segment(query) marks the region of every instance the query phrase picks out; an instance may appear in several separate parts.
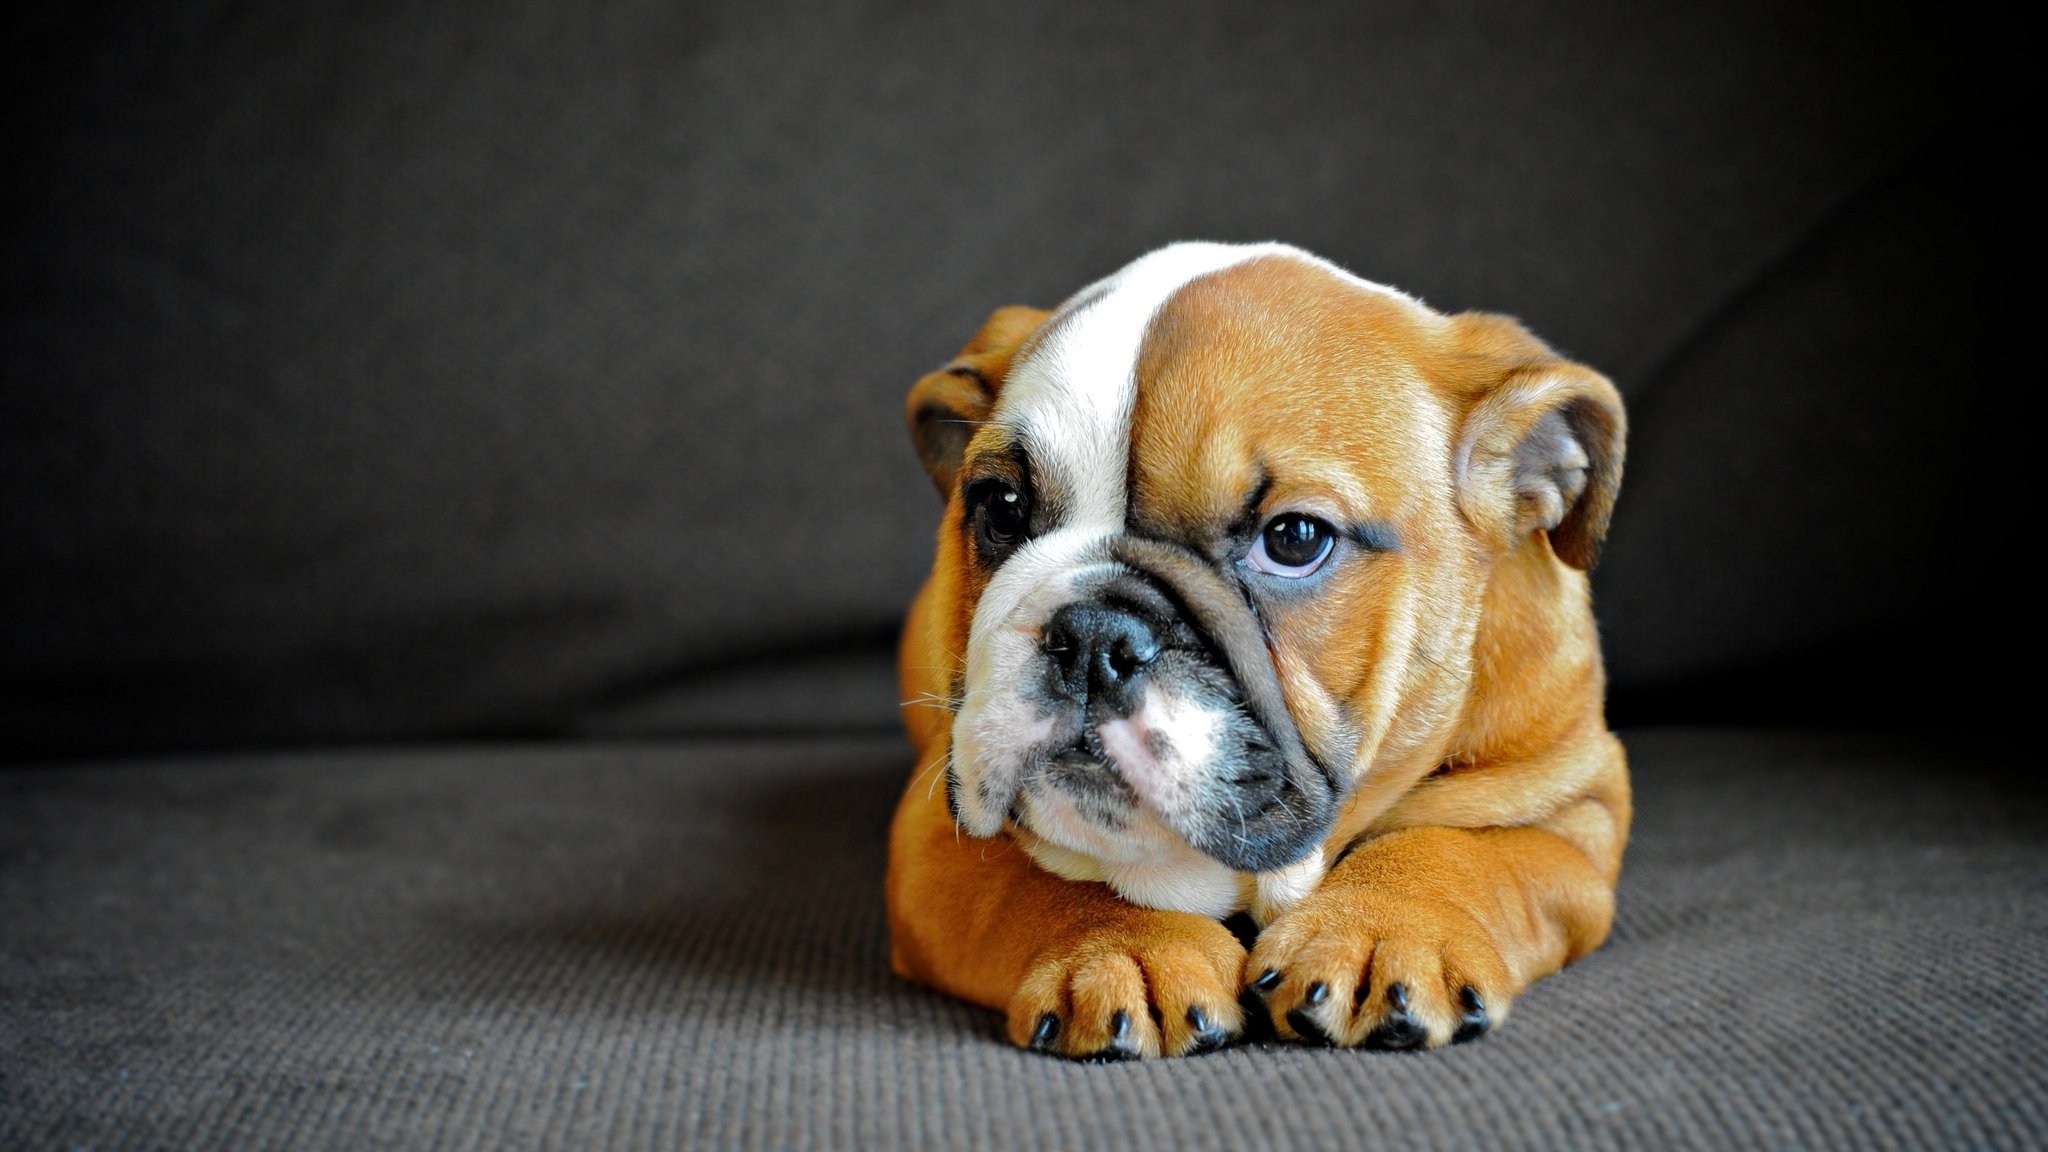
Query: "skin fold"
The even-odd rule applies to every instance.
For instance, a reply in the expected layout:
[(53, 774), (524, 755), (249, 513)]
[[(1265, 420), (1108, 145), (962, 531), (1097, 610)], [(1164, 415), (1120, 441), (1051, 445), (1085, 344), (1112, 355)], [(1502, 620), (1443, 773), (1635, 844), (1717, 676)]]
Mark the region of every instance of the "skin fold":
[(987, 419), (1051, 313), (1001, 308), (947, 366), (917, 382), (906, 405), (913, 439), (945, 500), (932, 573), (911, 607), (899, 649), (905, 719), (919, 758), (893, 820), (886, 886), (894, 971), (942, 992), (1004, 1012), (1013, 1043), (1078, 1058), (1184, 1055), (1227, 1043), (1264, 1015), (1282, 1038), (1350, 1046), (1426, 1049), (1473, 1038), (1502, 1023), (1523, 987), (1596, 948), (1606, 938), (1631, 813), (1625, 754), (1604, 723), (1604, 676), (1587, 583), (1619, 484), (1626, 418), (1607, 380), (1556, 355), (1510, 319), (1485, 314), (1441, 315), (1395, 293), (1373, 293), (1306, 261), (1265, 255), (1192, 280), (1149, 320), (1131, 425), (1130, 532), (1150, 538), (1198, 543), (1270, 475), (1268, 510), (1314, 501), (1368, 503), (1400, 542), (1384, 556), (1349, 563), (1309, 591), (1257, 605), (1279, 690), (1308, 750), (1343, 774), (1345, 790), (1321, 844), (1286, 880), (1244, 875), (1244, 908), (1262, 927), (1249, 950), (1215, 917), (1133, 904), (1104, 883), (1063, 879), (1033, 860), (1031, 832), (1011, 825), (990, 839), (965, 835), (948, 808), (946, 774), (974, 611), (991, 574), (963, 531), (962, 462), (996, 446)]

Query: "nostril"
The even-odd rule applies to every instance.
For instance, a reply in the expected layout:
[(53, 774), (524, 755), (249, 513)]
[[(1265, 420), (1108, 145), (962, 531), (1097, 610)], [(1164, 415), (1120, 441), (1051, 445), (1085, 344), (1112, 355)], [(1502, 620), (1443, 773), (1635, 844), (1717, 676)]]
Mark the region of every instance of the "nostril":
[(1140, 642), (1129, 636), (1121, 636), (1111, 645), (1107, 654), (1107, 671), (1112, 682), (1127, 679), (1151, 662), (1158, 652), (1156, 644)]

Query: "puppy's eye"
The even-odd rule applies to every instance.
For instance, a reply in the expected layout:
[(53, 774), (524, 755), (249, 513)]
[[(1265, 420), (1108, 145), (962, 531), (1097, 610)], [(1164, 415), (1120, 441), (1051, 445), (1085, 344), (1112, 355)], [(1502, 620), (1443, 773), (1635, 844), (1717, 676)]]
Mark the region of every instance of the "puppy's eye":
[(1000, 481), (989, 480), (976, 484), (968, 493), (978, 537), (985, 551), (991, 554), (999, 554), (1011, 548), (1023, 538), (1028, 528), (1029, 512), (1027, 501), (1017, 490)]
[(1260, 533), (1245, 561), (1253, 569), (1264, 573), (1290, 578), (1304, 578), (1319, 569), (1333, 550), (1334, 533), (1330, 525), (1318, 519), (1297, 513), (1286, 513), (1271, 520)]

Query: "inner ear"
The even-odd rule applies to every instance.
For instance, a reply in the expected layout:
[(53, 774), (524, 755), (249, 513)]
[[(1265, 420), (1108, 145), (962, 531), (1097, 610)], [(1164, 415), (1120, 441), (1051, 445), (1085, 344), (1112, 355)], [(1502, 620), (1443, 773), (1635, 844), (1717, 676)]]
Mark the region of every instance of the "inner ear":
[(1512, 482), (1517, 511), (1515, 533), (1520, 536), (1536, 530), (1550, 531), (1559, 527), (1585, 491), (1591, 461), (1564, 410), (1556, 409), (1545, 412), (1522, 437), (1512, 452)]
[(995, 388), (978, 373), (950, 369), (923, 377), (913, 388), (905, 410), (912, 438), (925, 468), (942, 497), (949, 495), (955, 485), (968, 442), (994, 406)]
[(1474, 528), (1508, 548), (1538, 532), (1546, 533), (1557, 557), (1575, 568), (1590, 569), (1598, 559), (1621, 478), (1626, 422), (1619, 394), (1604, 376), (1569, 361), (1549, 359), (1519, 365), (1475, 389), (1454, 463), (1458, 505)]
[(953, 491), (968, 442), (993, 409), (1003, 381), (1020, 346), (1044, 321), (1050, 313), (1021, 305), (996, 309), (951, 363), (915, 382), (906, 401), (905, 414), (911, 437), (929, 476), (943, 499)]

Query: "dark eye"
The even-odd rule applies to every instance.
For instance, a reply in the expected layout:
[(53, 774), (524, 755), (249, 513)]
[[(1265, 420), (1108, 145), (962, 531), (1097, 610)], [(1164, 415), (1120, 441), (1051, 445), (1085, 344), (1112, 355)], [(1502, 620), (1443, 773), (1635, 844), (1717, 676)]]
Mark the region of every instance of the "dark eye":
[(1008, 550), (1023, 538), (1028, 528), (1029, 512), (1027, 501), (1017, 490), (1002, 482), (990, 480), (976, 484), (968, 494), (976, 524), (977, 535), (985, 551), (993, 554)]
[(1260, 533), (1245, 561), (1251, 568), (1264, 573), (1290, 578), (1306, 577), (1318, 569), (1327, 558), (1333, 547), (1334, 535), (1330, 525), (1318, 519), (1297, 513), (1286, 513), (1272, 519)]

